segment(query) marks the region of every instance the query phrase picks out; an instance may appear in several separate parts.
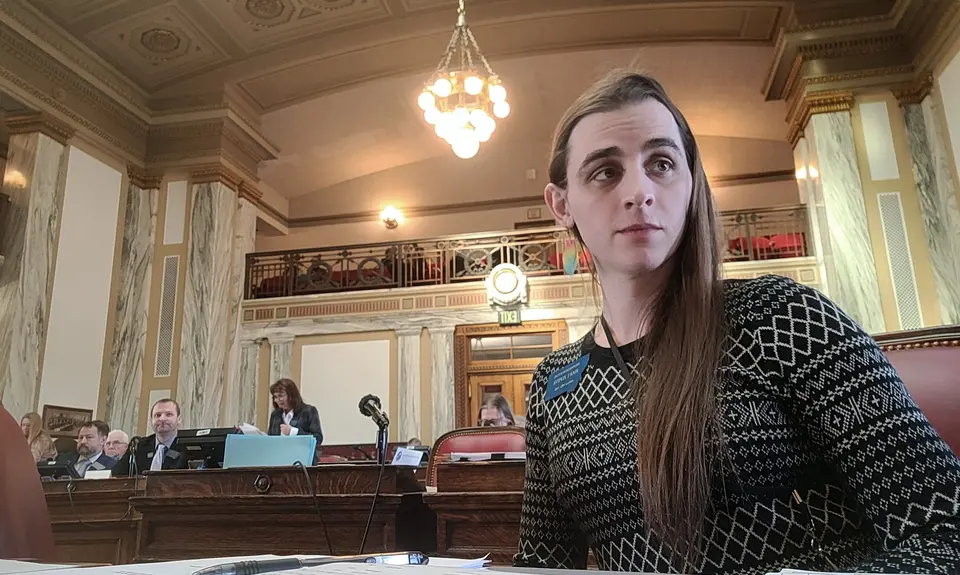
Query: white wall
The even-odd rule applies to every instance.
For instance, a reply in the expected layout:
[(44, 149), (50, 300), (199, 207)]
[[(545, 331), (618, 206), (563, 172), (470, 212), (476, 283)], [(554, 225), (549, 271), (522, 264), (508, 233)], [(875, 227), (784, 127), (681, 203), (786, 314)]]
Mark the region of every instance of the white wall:
[(76, 148), (70, 147), (55, 273), (39, 396), (39, 408), (46, 404), (93, 409), (97, 408), (100, 385), (119, 211), (122, 176), (120, 172)]
[(939, 75), (938, 80), (945, 114), (954, 158), (960, 164), (960, 52), (958, 52)]
[(392, 399), (389, 394), (390, 368), (394, 360), (390, 353), (390, 341), (386, 340), (334, 343), (302, 346), (300, 390), (305, 402), (316, 406), (320, 414), (324, 435), (324, 445), (359, 443), (373, 443), (376, 438), (376, 427), (370, 419), (361, 415), (358, 408), (359, 401), (365, 394), (373, 394), (381, 398), (383, 410), (389, 414)]

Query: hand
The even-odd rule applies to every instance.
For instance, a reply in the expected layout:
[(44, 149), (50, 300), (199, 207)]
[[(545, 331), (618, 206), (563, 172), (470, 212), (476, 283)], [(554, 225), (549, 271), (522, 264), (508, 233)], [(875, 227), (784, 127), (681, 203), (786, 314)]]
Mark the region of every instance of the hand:
[(280, 430), (282, 435), (290, 435), (292, 429), (290, 425), (286, 424), (281, 424)]

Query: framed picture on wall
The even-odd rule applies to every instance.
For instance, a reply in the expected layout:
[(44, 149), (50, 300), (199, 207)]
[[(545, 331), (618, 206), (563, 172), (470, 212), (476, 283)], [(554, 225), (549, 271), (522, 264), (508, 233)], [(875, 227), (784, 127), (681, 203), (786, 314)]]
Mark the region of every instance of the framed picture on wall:
[(92, 419), (93, 413), (92, 409), (87, 409), (47, 405), (43, 405), (42, 418), (43, 429), (49, 433), (52, 437), (76, 437), (82, 424)]

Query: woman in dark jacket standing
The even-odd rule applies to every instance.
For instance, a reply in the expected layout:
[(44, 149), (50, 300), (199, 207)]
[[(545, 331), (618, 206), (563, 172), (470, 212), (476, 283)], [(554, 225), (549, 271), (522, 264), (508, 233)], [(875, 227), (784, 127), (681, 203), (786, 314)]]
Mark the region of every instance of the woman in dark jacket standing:
[(318, 449), (322, 443), (323, 437), (320, 418), (316, 407), (304, 403), (297, 385), (291, 379), (283, 378), (271, 385), (270, 390), (274, 408), (269, 421), (268, 434), (288, 436), (297, 435), (312, 435), (316, 437)]

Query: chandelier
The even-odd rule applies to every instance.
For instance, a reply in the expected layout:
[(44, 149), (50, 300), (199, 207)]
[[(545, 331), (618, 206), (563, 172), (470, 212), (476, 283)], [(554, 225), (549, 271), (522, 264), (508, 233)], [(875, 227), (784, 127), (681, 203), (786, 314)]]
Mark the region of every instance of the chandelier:
[(418, 104), (423, 111), (425, 121), (435, 127), (435, 133), (449, 143), (457, 156), (464, 159), (472, 158), (478, 153), (481, 143), (488, 141), (496, 127), (496, 118), (505, 118), (510, 112), (510, 107), (506, 100), (506, 90), (482, 53), (466, 21), (465, 0), (459, 0), (457, 25), (438, 67), (418, 98)]

